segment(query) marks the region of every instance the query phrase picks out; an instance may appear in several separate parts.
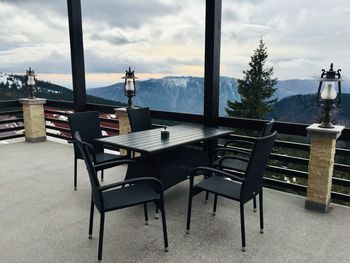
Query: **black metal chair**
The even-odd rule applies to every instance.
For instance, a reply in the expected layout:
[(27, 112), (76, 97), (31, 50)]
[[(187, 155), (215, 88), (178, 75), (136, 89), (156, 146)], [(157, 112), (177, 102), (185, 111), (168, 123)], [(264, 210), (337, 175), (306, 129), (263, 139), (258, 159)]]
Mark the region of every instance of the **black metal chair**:
[[(219, 166), (223, 169), (231, 171), (236, 175), (243, 176), (243, 175), (247, 168), (249, 157), (251, 153), (251, 149), (247, 150), (237, 149), (229, 146), (234, 146), (238, 143), (253, 147), (254, 143), (253, 141), (243, 140), (228, 140), (224, 145), (224, 147), (219, 147), (213, 150), (213, 155), (212, 160), (214, 160), (211, 167), (218, 168)], [(274, 121), (273, 119), (264, 125), (262, 130), (260, 133), (259, 137), (265, 137), (271, 134), (273, 130)], [(256, 198), (253, 199), (254, 211), (256, 211)], [(206, 196), (206, 201), (208, 198), (208, 193)], [(214, 198), (217, 199), (217, 197)]]
[[(150, 111), (148, 107), (146, 108), (127, 108), (127, 112), (129, 120), (131, 132), (137, 132), (141, 131), (148, 130), (155, 128), (152, 124)], [(156, 211), (155, 218), (157, 219), (159, 218), (158, 207), (156, 207)], [(128, 154), (130, 154), (133, 159), (135, 156), (135, 152), (132, 152)]]
[[(78, 189), (77, 188), (77, 159), (83, 159), (82, 155), (75, 142), (73, 135), (78, 131), (80, 135), (84, 142), (88, 143), (94, 148), (93, 163), (98, 164), (114, 160), (118, 160), (125, 157), (117, 155), (104, 152), (104, 148), (102, 144), (94, 140), (102, 137), (102, 132), (98, 112), (94, 111), (91, 112), (82, 112), (70, 114), (69, 113), (68, 118), (72, 134), (72, 141), (74, 144), (74, 190)], [(103, 168), (101, 171), (101, 179), (103, 182)]]
[(131, 132), (136, 132), (141, 131), (148, 130), (153, 128), (151, 121), (151, 117), (150, 113), (149, 108), (133, 108), (131, 109), (127, 109), (128, 116), (131, 130)]
[[(84, 159), (90, 180), (92, 191), (89, 227), (89, 239), (92, 238), (93, 227), (94, 207), (96, 207), (100, 214), (100, 229), (98, 251), (98, 261), (102, 260), (103, 241), (105, 213), (111, 211), (142, 204), (144, 205), (144, 213), (146, 225), (148, 222), (147, 203), (151, 202), (155, 202), (160, 209), (162, 217), (165, 252), (168, 252), (168, 242), (166, 220), (163, 193), (163, 187), (161, 182), (155, 178), (147, 177), (142, 177), (142, 169), (138, 162), (128, 159), (111, 161), (101, 164), (94, 164), (91, 157), (91, 152), (93, 149), (90, 144), (83, 142), (78, 132), (76, 132), (75, 137), (76, 143)], [(131, 165), (139, 169), (139, 178), (132, 179), (107, 185), (101, 186), (98, 180), (96, 170), (111, 168), (123, 164)]]
[[(193, 170), (190, 176), (190, 187), (187, 220), (187, 234), (190, 230), (190, 226), (192, 203), (192, 197), (203, 191), (206, 191), (214, 194), (215, 196), (213, 212), (216, 212), (217, 196), (221, 196), (240, 202), (241, 233), (242, 243), (242, 251), (245, 251), (246, 244), (245, 237), (244, 204), (254, 198), (258, 193), (259, 197), (260, 223), (260, 230), (262, 234), (264, 228), (263, 213), (263, 189), (262, 187), (263, 177), (271, 151), (273, 147), (277, 132), (274, 133), (266, 137), (257, 138), (255, 143), (243, 178), (218, 169), (206, 167), (199, 167)], [(194, 186), (194, 177), (199, 175), (207, 176), (204, 180)]]
[[(238, 143), (247, 145), (253, 148), (254, 144), (254, 141), (242, 140), (228, 140), (224, 145), (224, 147), (219, 147), (213, 150), (213, 167), (216, 168), (218, 167), (219, 163), (221, 163), (222, 168), (230, 170), (235, 170), (240, 172), (244, 172), (246, 170), (249, 159), (249, 155), (251, 154), (251, 150), (245, 150), (233, 148), (229, 146), (234, 146)], [(264, 124), (263, 128), (258, 137), (265, 137), (272, 134), (274, 122), (273, 118), (272, 120), (265, 124)], [(232, 153), (237, 156), (229, 155)], [(243, 155), (245, 156), (238, 156), (237, 154)], [(223, 153), (219, 156), (218, 153)]]

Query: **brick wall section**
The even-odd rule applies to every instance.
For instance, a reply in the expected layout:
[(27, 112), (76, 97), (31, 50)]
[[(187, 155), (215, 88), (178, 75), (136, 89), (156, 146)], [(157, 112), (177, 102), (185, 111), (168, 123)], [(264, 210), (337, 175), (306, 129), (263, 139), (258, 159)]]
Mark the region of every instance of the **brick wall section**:
[(44, 105), (47, 101), (44, 99), (20, 99), (20, 103), (22, 104), (24, 122), (25, 130), (25, 135), (26, 141), (31, 142), (38, 142), (45, 141), (46, 139), (45, 117), (44, 112)]
[(311, 145), (309, 167), (308, 188), (307, 195), (307, 199), (314, 202), (324, 205), (328, 205), (330, 198), (334, 161), (336, 140), (334, 139), (314, 137), (311, 140)]
[[(130, 125), (126, 108), (116, 108), (115, 110), (118, 117), (119, 123), (119, 134), (127, 134), (132, 131), (131, 130)], [(123, 149), (120, 149), (120, 155), (126, 155), (127, 153), (127, 151)]]
[(126, 134), (130, 132), (131, 130), (128, 117), (127, 112), (125, 108), (119, 108), (115, 109), (115, 110), (118, 117), (119, 123), (119, 134)]

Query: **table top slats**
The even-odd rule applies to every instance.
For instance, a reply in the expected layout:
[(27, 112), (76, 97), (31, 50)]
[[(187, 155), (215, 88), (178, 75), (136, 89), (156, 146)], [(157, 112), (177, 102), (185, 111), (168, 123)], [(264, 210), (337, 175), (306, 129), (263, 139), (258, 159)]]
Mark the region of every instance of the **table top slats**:
[(178, 147), (183, 145), (216, 138), (225, 135), (232, 133), (232, 129), (207, 127), (200, 125), (196, 125), (183, 124), (179, 125), (166, 127), (170, 134), (169, 139), (161, 139), (161, 132), (162, 128), (148, 130), (115, 136), (108, 137), (97, 139), (99, 141), (103, 143), (138, 152), (151, 154), (157, 152), (164, 151), (171, 148)]

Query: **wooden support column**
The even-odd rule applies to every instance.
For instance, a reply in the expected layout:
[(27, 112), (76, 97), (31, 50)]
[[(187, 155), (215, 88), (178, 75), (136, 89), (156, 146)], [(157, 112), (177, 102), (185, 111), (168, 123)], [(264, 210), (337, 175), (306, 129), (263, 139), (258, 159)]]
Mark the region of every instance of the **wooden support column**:
[(216, 126), (217, 124), (219, 109), (219, 99), (220, 77), (220, 57), (221, 35), (221, 22), (222, 4), (222, 0), (206, 0), (205, 45), (205, 69), (204, 92), (204, 124), (208, 126)]
[(81, 4), (81, 0), (67, 0), (68, 13), (69, 25), (70, 39), (71, 59), (72, 73), (73, 85), (74, 107), (75, 112), (86, 111), (86, 87), (85, 78), (84, 57), (83, 36), (82, 27)]

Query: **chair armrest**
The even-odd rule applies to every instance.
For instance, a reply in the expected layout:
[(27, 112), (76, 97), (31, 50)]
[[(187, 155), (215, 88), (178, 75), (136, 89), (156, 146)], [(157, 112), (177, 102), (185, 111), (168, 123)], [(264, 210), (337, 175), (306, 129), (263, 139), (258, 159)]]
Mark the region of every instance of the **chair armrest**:
[(245, 140), (240, 140), (236, 139), (238, 140), (234, 139), (236, 140), (231, 140), (226, 142), (224, 145), (224, 147), (226, 147), (231, 144), (237, 143), (241, 143), (246, 144), (253, 146), (254, 144), (254, 142)]
[(136, 166), (139, 170), (140, 175), (142, 176), (142, 168), (140, 163), (134, 160), (128, 159), (124, 159), (120, 160), (117, 160), (101, 163), (94, 165), (96, 171), (98, 171), (110, 168), (121, 165), (127, 164), (131, 164)]
[(190, 178), (192, 181), (194, 177), (199, 175), (203, 175), (204, 174), (200, 172), (207, 171), (205, 172), (215, 173), (231, 179), (236, 181), (243, 182), (244, 180), (244, 178), (237, 176), (234, 175), (224, 171), (213, 168), (207, 167), (196, 167), (191, 173)]
[(96, 163), (96, 155), (94, 147), (92, 146), (93, 145), (87, 142), (84, 142), (84, 143), (87, 147), (89, 152), (92, 156), (93, 162)]
[(158, 189), (159, 193), (163, 192), (163, 187), (162, 183), (158, 179), (151, 177), (142, 177), (138, 178), (135, 178), (107, 185), (101, 186), (97, 189), (102, 192), (108, 190), (118, 187), (127, 185), (142, 183), (146, 182), (151, 183), (153, 183)]
[[(84, 142), (84, 143), (88, 148), (88, 150), (92, 157), (94, 163), (96, 163), (96, 155), (94, 147), (89, 143), (88, 142)], [(76, 144), (77, 143), (76, 140), (72, 139), (67, 141), (69, 142), (68, 143)]]

